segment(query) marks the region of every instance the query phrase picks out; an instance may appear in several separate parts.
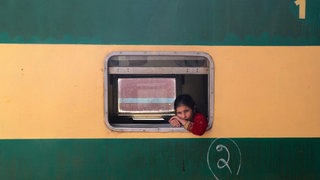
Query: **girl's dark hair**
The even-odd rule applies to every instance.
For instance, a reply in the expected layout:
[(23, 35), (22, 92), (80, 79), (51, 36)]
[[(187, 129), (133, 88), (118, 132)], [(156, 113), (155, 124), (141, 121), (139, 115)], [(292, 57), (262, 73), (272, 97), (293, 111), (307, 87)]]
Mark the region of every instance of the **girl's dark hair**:
[(190, 95), (186, 94), (182, 94), (182, 95), (177, 96), (174, 102), (174, 109), (176, 110), (178, 106), (183, 105), (184, 105), (190, 108), (195, 111), (196, 110), (195, 107), (196, 105), (193, 99)]

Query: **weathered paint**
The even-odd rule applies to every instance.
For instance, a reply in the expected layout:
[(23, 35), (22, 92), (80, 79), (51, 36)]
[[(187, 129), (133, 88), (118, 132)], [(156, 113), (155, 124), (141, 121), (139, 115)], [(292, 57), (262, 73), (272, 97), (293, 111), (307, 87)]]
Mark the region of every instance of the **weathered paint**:
[[(320, 35), (319, 31), (320, 25), (320, 2), (316, 0), (306, 0), (305, 8), (296, 5), (294, 0), (222, 0), (203, 0), (199, 1), (189, 0), (112, 0), (57, 0), (53, 1), (33, 0), (24, 1), (18, 0), (1, 0), (0, 5), (0, 42), (4, 43), (75, 44), (115, 44), (190, 45), (314, 45), (320, 45)], [(304, 10), (305, 18), (301, 19), (299, 15), (299, 10)]]
[(104, 123), (103, 80), (103, 66), (106, 55), (112, 51), (126, 50), (135, 51), (203, 51), (209, 53), (215, 61), (215, 103), (213, 128), (206, 133), (205, 137), (320, 137), (320, 114), (318, 110), (320, 106), (320, 86), (318, 78), (320, 74), (320, 62), (318, 58), (319, 47), (251, 47), (225, 46), (221, 47), (209, 46), (105, 46), (83, 45), (18, 45), (1, 44), (0, 49), (1, 66), (0, 77), (1, 86), (0, 93), (1, 125), (0, 138), (20, 138), (119, 138), (134, 137), (139, 138), (148, 137), (152, 138), (195, 137), (189, 133), (114, 133), (107, 128)]
[[(0, 5), (0, 42), (6, 44), (0, 44), (0, 177), (4, 179), (212, 179), (216, 176), (221, 179), (320, 179), (319, 155), (320, 99), (319, 69), (320, 21), (320, 4), (318, 0), (306, 0), (306, 7), (296, 5), (294, 0), (241, 0), (204, 0), (200, 1), (188, 0), (135, 0), (91, 0), (57, 0), (53, 1), (33, 0), (26, 1), (14, 0), (1, 0)], [(104, 125), (103, 108), (103, 64), (105, 56), (112, 51), (199, 51), (209, 53), (215, 61), (215, 112), (213, 128), (200, 138), (189, 133), (162, 133), (112, 132)], [(214, 137), (232, 137), (222, 142), (231, 154), (231, 162), (224, 164), (213, 156), (227, 160), (227, 150), (213, 142), (218, 142)], [(238, 154), (235, 143), (241, 152), (241, 163), (233, 160)], [(217, 168), (217, 162), (223, 168)], [(240, 163), (239, 174), (236, 173)], [(232, 172), (225, 165), (230, 166)]]
[[(231, 143), (229, 139), (220, 139), (216, 145), (212, 139), (203, 139), (75, 139), (9, 140), (0, 140), (0, 177), (7, 179), (215, 179), (214, 176), (220, 179), (320, 179), (320, 138), (292, 138), (266, 139), (262, 138), (246, 139), (233, 139), (235, 144)], [(224, 145), (227, 149), (218, 152), (219, 146)], [(220, 159), (227, 160), (229, 152), (230, 158), (226, 165)], [(241, 161), (239, 161), (239, 153), (235, 145), (239, 147), (241, 154)], [(210, 148), (211, 143), (214, 143)]]

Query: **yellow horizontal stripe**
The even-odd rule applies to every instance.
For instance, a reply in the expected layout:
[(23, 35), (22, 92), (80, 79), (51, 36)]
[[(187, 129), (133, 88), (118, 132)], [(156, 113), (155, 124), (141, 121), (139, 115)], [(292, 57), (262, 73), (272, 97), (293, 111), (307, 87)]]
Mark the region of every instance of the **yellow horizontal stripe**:
[(320, 46), (303, 46), (299, 47), (287, 46), (244, 46), (135, 46), (91, 45), (58, 45), (0, 44), (0, 139), (21, 138), (188, 138), (197, 137), (189, 133), (165, 133), (113, 132), (108, 129), (104, 122), (103, 79), (103, 68), (106, 55), (113, 51), (199, 51), (209, 53), (215, 61), (215, 103), (213, 128), (201, 137), (320, 137), (320, 60)]

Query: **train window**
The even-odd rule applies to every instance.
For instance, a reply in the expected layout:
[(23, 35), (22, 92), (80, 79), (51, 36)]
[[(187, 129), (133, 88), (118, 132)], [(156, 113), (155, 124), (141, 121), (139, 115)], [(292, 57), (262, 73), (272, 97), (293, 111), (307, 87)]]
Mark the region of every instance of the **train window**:
[(182, 128), (177, 128), (171, 127), (168, 121), (170, 117), (174, 115), (173, 103), (176, 96), (180, 94), (189, 94), (194, 97), (199, 111), (206, 115), (209, 121), (209, 128), (211, 127), (213, 119), (213, 62), (209, 55), (204, 53), (190, 52), (113, 52), (107, 56), (105, 63), (105, 72), (104, 77), (105, 85), (105, 101), (105, 121), (108, 128), (117, 131), (155, 131), (159, 132), (176, 131), (186, 131)]

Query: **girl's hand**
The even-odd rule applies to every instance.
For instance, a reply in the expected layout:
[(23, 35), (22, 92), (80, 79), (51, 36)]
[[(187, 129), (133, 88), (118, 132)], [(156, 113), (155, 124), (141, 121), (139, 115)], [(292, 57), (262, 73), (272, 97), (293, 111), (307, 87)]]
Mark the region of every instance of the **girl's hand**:
[(180, 123), (181, 124), (183, 125), (188, 121), (179, 117), (180, 116), (173, 116), (176, 117), (176, 118)]
[(174, 127), (181, 127), (181, 125), (177, 117), (175, 116), (173, 116), (173, 118), (172, 116), (168, 122)]

